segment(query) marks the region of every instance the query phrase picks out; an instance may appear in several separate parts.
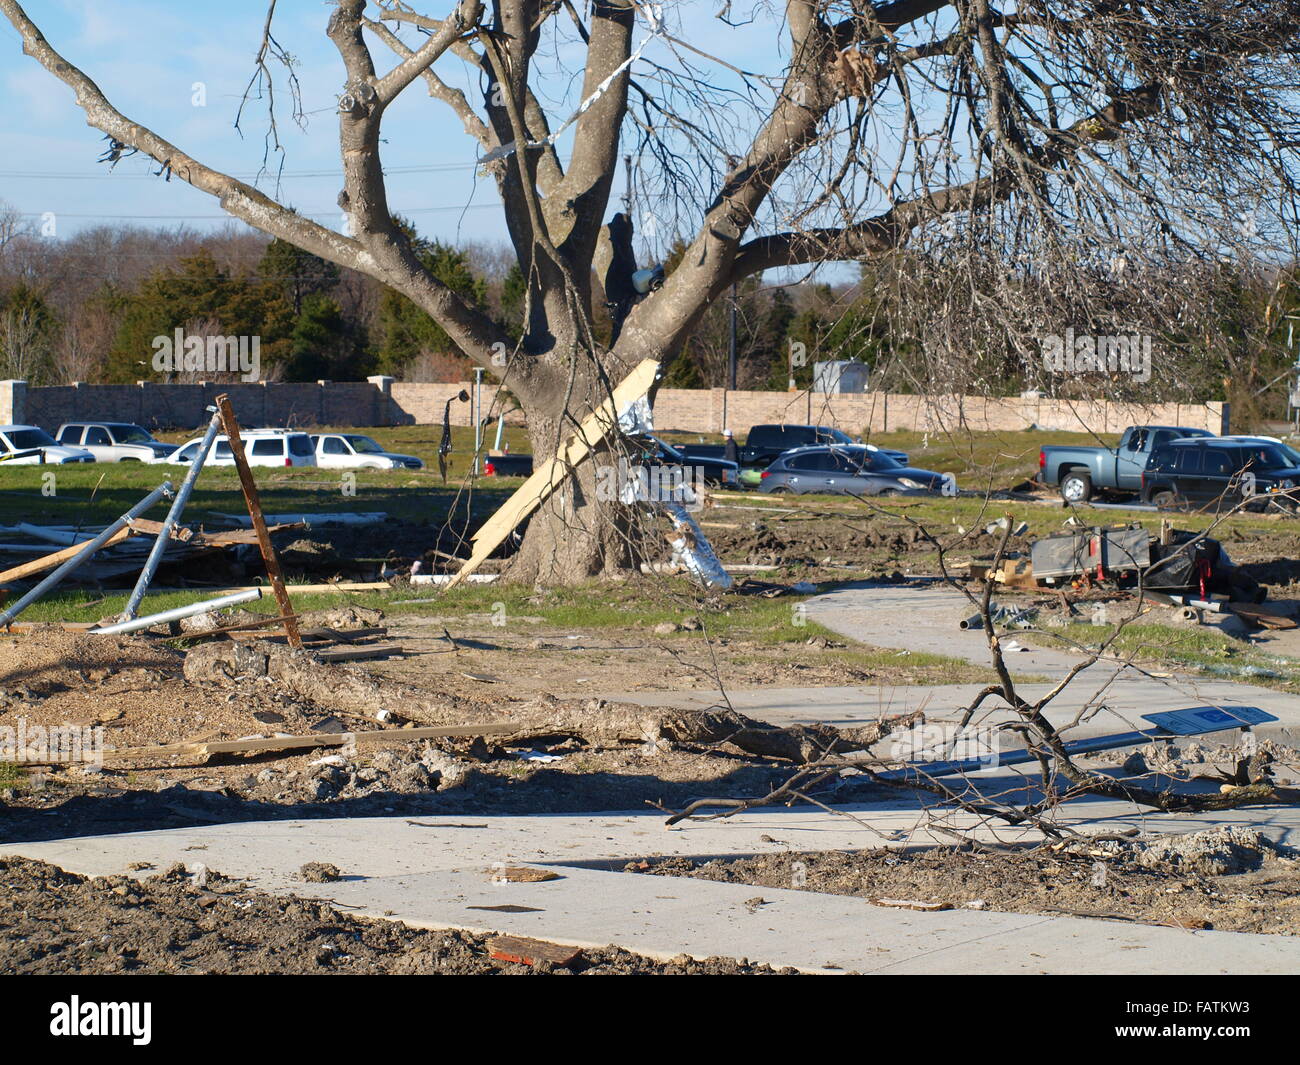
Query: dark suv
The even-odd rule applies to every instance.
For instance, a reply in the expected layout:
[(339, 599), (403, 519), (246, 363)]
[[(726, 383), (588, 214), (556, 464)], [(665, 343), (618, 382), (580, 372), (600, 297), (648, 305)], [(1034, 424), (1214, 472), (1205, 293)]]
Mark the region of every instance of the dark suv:
[(1249, 498), (1275, 499), (1295, 508), (1300, 483), (1300, 456), (1284, 445), (1263, 439), (1221, 438), (1185, 438), (1172, 441), (1154, 450), (1142, 475), (1142, 498), (1161, 507), (1205, 504), (1218, 501), (1222, 506), (1232, 507)]

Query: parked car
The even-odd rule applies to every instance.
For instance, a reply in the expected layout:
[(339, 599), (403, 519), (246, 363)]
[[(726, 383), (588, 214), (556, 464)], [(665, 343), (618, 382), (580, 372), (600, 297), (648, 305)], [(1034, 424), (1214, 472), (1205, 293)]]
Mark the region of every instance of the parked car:
[(529, 454), (515, 454), (504, 453), (485, 456), (483, 460), (483, 475), (488, 476), (530, 476), (533, 471), (533, 456)]
[[(632, 456), (636, 464), (651, 467), (680, 467), (700, 470), (706, 485), (737, 488), (739, 472), (737, 464), (720, 458), (684, 455), (679, 449), (653, 436), (645, 436), (637, 441), (641, 448)], [(508, 455), (485, 456), (483, 469), (486, 476), (529, 476), (533, 471), (533, 456), (524, 454)]]
[(861, 444), (814, 446), (788, 451), (776, 459), (762, 475), (759, 491), (767, 493), (821, 493), (871, 496), (937, 492), (956, 493), (956, 484), (950, 475), (905, 466), (878, 450), (872, 450)]
[(95, 462), (95, 457), (90, 452), (79, 448), (60, 445), (48, 433), (36, 426), (24, 425), (0, 425), (0, 461), (19, 464), (59, 464)]
[[(739, 464), (742, 471), (750, 469), (765, 469), (783, 452), (800, 447), (839, 444), (849, 445), (859, 443), (841, 430), (825, 426), (783, 425), (755, 425), (749, 431), (744, 445), (737, 441)], [(725, 458), (725, 445), (679, 444), (675, 448), (688, 458)], [(889, 449), (880, 449), (868, 444), (862, 446), (881, 451), (905, 466), (909, 460), (908, 453)]]
[(148, 463), (160, 462), (176, 450), (176, 446), (158, 441), (145, 429), (133, 423), (101, 422), (75, 422), (61, 424), (55, 436), (60, 444), (82, 448), (90, 452), (98, 462), (138, 461)]
[(705, 484), (709, 486), (735, 488), (739, 486), (739, 468), (737, 463), (709, 456), (687, 455), (677, 448), (653, 436), (648, 436), (642, 439), (643, 450), (638, 463), (651, 467), (680, 467), (684, 469), (699, 470)]
[(418, 457), (388, 452), (369, 436), (357, 434), (313, 434), (310, 438), (314, 446), (317, 466), (329, 468), (408, 469), (422, 469), (425, 464)]
[[(253, 429), (239, 433), (249, 466), (300, 467), (317, 465), (315, 451), (310, 436), (302, 432), (277, 429)], [(218, 435), (204, 465), (229, 466), (235, 464), (227, 435)], [(202, 442), (202, 437), (184, 443), (164, 461), (185, 466), (191, 464)]]
[(1039, 482), (1058, 486), (1061, 497), (1068, 503), (1085, 503), (1102, 491), (1136, 494), (1142, 490), (1142, 475), (1153, 452), (1163, 445), (1180, 438), (1210, 438), (1215, 435), (1204, 429), (1161, 426), (1132, 426), (1125, 430), (1116, 448), (1081, 446), (1044, 446), (1039, 451)]
[(1163, 508), (1219, 502), (1224, 507), (1233, 507), (1250, 497), (1275, 498), (1295, 508), (1300, 492), (1300, 455), (1280, 443), (1238, 437), (1176, 439), (1155, 450), (1142, 477), (1142, 498)]

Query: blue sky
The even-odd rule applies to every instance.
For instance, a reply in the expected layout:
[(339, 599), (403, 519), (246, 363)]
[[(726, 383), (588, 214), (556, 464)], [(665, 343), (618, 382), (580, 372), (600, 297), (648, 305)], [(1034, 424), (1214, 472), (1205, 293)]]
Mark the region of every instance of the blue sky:
[[(27, 0), (26, 10), (55, 48), (91, 76), (117, 108), (212, 166), (251, 180), (262, 164), (265, 110), (256, 100), (246, 114), (244, 138), (232, 128), (235, 111), (252, 71), (267, 0), (224, 0), (220, 3), (180, 3), (168, 0)], [(151, 177), (149, 160), (127, 158), (112, 171), (95, 161), (105, 145), (101, 134), (86, 125), (70, 90), (23, 53), (16, 31), (0, 18), (0, 85), (7, 103), (6, 157), (0, 160), (0, 199), (37, 221), (52, 211), (60, 237), (104, 222), (217, 227), (225, 221), (214, 200), (178, 181)], [(384, 157), (393, 209), (411, 218), (424, 235), (450, 241), (505, 241), (505, 232), (493, 183), (475, 175), (475, 145), (444, 105), (429, 98), (417, 82), (386, 115)], [(344, 77), (338, 55), (323, 32), (331, 6), (318, 0), (280, 0), (275, 25), (277, 38), (298, 60), (308, 126), (305, 134), (290, 120), (282, 70), (276, 70), (280, 136), (286, 152), (279, 198), (327, 225), (342, 227), (335, 201), (340, 187), (334, 107)], [(682, 0), (665, 4), (669, 21), (687, 40), (715, 50), (737, 65), (768, 71), (780, 69), (771, 20), (732, 31), (711, 18), (719, 4)], [(477, 86), (477, 75), (452, 58), (445, 75), (458, 73), (462, 88)], [(447, 0), (431, 0), (421, 8), (437, 16), (451, 7)], [(372, 43), (378, 66), (392, 62), (377, 41)], [(195, 83), (202, 82), (207, 105), (195, 107)], [(667, 50), (657, 41), (648, 54), (669, 62)], [(260, 187), (275, 195), (275, 183), (263, 180)]]

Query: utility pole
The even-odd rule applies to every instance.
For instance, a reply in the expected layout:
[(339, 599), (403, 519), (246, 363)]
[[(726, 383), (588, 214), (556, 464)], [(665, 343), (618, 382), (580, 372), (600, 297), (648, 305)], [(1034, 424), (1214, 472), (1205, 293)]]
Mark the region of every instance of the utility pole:
[(474, 371), (475, 376), (473, 400), (475, 439), (472, 472), (476, 475), (480, 472), (481, 450), (483, 436), (482, 415), (482, 379), (484, 371), (482, 367), (475, 366)]
[(1292, 383), (1288, 398), (1288, 420), (1292, 422), (1296, 432), (1300, 432), (1300, 350), (1296, 349), (1295, 338), (1295, 325), (1300, 316), (1288, 314), (1288, 333), (1287, 344), (1288, 350), (1294, 352), (1296, 360), (1292, 367), (1293, 372)]
[(731, 287), (729, 310), (729, 347), (728, 362), (729, 372), (728, 376), (729, 390), (735, 391), (737, 387), (737, 288), (734, 281)]

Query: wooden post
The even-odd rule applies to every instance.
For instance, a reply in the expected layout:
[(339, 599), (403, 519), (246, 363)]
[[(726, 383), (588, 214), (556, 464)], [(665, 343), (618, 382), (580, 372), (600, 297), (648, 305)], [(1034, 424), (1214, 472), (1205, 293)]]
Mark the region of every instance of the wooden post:
[(301, 649), (302, 642), (294, 612), (285, 587), (277, 556), (271, 540), (262, 511), (259, 493), (247, 462), (236, 418), (227, 393), (216, 396), (216, 402), (229, 443), (259, 547), (278, 606), (290, 646)]

